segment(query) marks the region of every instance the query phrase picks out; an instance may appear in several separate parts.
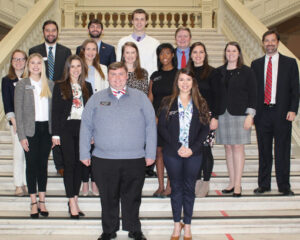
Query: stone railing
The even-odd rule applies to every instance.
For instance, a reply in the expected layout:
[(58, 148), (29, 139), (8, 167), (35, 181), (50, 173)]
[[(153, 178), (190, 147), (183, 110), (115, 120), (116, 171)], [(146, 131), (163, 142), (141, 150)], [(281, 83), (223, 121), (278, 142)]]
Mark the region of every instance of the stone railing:
[[(261, 38), (264, 32), (268, 30), (266, 26), (243, 5), (239, 1), (235, 0), (220, 0), (219, 2), (220, 6), (219, 7), (220, 11), (218, 13), (218, 27), (219, 31), (223, 32), (229, 40), (233, 40), (239, 42), (242, 49), (245, 62), (248, 65), (250, 65), (251, 61), (255, 59), (264, 55), (261, 43)], [(293, 137), (299, 147), (300, 145), (300, 119), (299, 114), (297, 118), (293, 125)], [(296, 59), (299, 67), (300, 66), (300, 62), (298, 58), (283, 44), (281, 42), (278, 49), (280, 53)]]
[(300, 0), (245, 0), (244, 3), (247, 8), (267, 26), (271, 26), (278, 23), (282, 22), (282, 21), (298, 14), (299, 14), (300, 10)]
[[(212, 28), (216, 26), (215, 21), (214, 6), (215, 0), (202, 0), (201, 6), (195, 7), (188, 7), (184, 8), (180, 7), (143, 7), (149, 15), (148, 24), (148, 28), (173, 28), (181, 25), (190, 27)], [(95, 7), (81, 6), (77, 7), (73, 0), (64, 0), (63, 8), (64, 10), (64, 24), (65, 28), (84, 28), (90, 19), (97, 18), (102, 21), (105, 26), (111, 28), (129, 28), (132, 26), (131, 22), (133, 7), (117, 7), (113, 6), (109, 7), (102, 7), (99, 9), (95, 9)]]
[(1, 1), (0, 2), (0, 21), (6, 25), (10, 27), (13, 27), (29, 10), (34, 4), (36, 2), (33, 0), (14, 0), (6, 1), (8, 0), (3, 0)]
[[(49, 19), (54, 19), (59, 25), (61, 21), (60, 18), (61, 15), (60, 12), (59, 4), (57, 0), (39, 0), (27, 13), (14, 27), (6, 36), (0, 43), (0, 70), (1, 78), (7, 75), (8, 71), (11, 54), (15, 49), (20, 49), (28, 52), (29, 48), (42, 42), (43, 40), (42, 28), (43, 22)], [(1, 128), (3, 128), (3, 124), (5, 116), (2, 102), (2, 98), (0, 98), (0, 118)]]

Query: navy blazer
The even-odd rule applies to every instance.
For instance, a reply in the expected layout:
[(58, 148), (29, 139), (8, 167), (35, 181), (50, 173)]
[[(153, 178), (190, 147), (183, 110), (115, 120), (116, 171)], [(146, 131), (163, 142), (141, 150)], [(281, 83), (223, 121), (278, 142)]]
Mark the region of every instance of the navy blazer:
[[(159, 115), (158, 124), (158, 131), (160, 135), (164, 140), (163, 152), (168, 155), (178, 157), (177, 151), (182, 145), (179, 141), (180, 125), (179, 120), (178, 103), (176, 99), (172, 105), (169, 112), (168, 116), (166, 116), (167, 112), (167, 108), (163, 107)], [(205, 140), (209, 132), (209, 125), (205, 125), (200, 122), (199, 118), (199, 114), (198, 110), (193, 103), (193, 113), (189, 131), (189, 148), (193, 151), (193, 156), (201, 154), (202, 150), (203, 143)]]
[[(116, 62), (116, 57), (115, 50), (114, 46), (107, 44), (102, 41), (101, 42), (101, 43), (99, 51), (100, 60), (100, 64), (106, 65), (108, 67), (111, 63)], [(76, 55), (79, 55), (81, 48), (81, 46), (78, 46), (76, 50)]]
[[(276, 103), (276, 107), (277, 121), (286, 121), (286, 116), (289, 111), (297, 113), (299, 104), (299, 75), (298, 66), (296, 60), (292, 58), (279, 54), (278, 71), (277, 80)], [(264, 105), (264, 80), (265, 56), (257, 59), (252, 62), (251, 67), (254, 71), (257, 79), (257, 84), (258, 102), (256, 115), (254, 121), (258, 121), (261, 117)]]
[(14, 110), (14, 97), (15, 85), (18, 81), (18, 78), (12, 80), (6, 76), (2, 78), (2, 90), (1, 88), (2, 94), (2, 99), (4, 107), (5, 114), (11, 113), (10, 114), (12, 115), (9, 117), (15, 117)]
[[(65, 63), (68, 57), (72, 54), (70, 49), (62, 45), (57, 43), (56, 46), (55, 59), (54, 68), (54, 72), (53, 81), (60, 80), (62, 76), (64, 69)], [(41, 44), (36, 46), (29, 49), (29, 55), (31, 55), (33, 53), (37, 53), (41, 54), (43, 58), (47, 58), (47, 53), (45, 43), (43, 43)], [(48, 65), (48, 61), (46, 60), (44, 60), (46, 68), (46, 74), (49, 79)]]
[(256, 109), (257, 101), (257, 87), (256, 78), (254, 72), (247, 66), (243, 64), (241, 68), (237, 68), (233, 75), (228, 84), (228, 88), (225, 87), (226, 70), (227, 65), (226, 64), (216, 69), (218, 75), (212, 83), (214, 89), (215, 95), (216, 109), (217, 115), (223, 115), (226, 109), (232, 115), (238, 116), (242, 115), (246, 115), (246, 109), (251, 108)]
[[(62, 97), (60, 85), (62, 83), (56, 83), (54, 86), (52, 100), (52, 135), (55, 136), (60, 136), (62, 131), (64, 128), (67, 122), (67, 118), (68, 118), (71, 112), (73, 97), (70, 99), (64, 100)], [(93, 93), (92, 87), (89, 82), (85, 82), (87, 88), (89, 92), (89, 98)], [(85, 105), (87, 101), (83, 98), (83, 104)], [(70, 85), (70, 89), (71, 91), (71, 87)]]

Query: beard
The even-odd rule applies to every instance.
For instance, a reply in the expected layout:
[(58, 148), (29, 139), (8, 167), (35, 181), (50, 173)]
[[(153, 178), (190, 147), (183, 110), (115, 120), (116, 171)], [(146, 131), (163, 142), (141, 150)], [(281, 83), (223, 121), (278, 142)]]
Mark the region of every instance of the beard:
[(93, 38), (100, 38), (102, 32), (96, 32), (98, 33), (94, 32), (96, 33), (89, 32), (90, 37)]
[(53, 40), (50, 40), (46, 37), (44, 37), (45, 41), (50, 44), (52, 44), (56, 42), (57, 41), (57, 37), (53, 38)]

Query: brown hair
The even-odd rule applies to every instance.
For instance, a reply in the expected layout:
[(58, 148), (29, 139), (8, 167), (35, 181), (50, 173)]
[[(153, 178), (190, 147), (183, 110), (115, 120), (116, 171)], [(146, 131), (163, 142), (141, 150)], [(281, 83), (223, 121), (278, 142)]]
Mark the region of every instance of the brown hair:
[(187, 64), (187, 68), (190, 68), (195, 74), (195, 68), (194, 63), (191, 57), (191, 56), (193, 49), (197, 47), (198, 46), (202, 46), (204, 50), (205, 56), (203, 64), (203, 71), (200, 77), (200, 79), (206, 79), (213, 69), (208, 63), (208, 56), (207, 51), (205, 45), (201, 42), (196, 42), (191, 45), (189, 55), (189, 59)]
[(193, 81), (191, 92), (191, 96), (193, 103), (196, 107), (199, 113), (199, 119), (201, 123), (205, 124), (209, 124), (210, 118), (208, 105), (207, 105), (206, 101), (201, 95), (199, 91), (197, 82), (192, 71), (191, 70), (187, 68), (183, 68), (183, 69), (178, 70), (174, 81), (172, 95), (168, 96), (164, 98), (162, 104), (161, 109), (167, 109), (166, 117), (168, 118), (169, 112), (174, 101), (177, 101), (177, 99), (180, 93), (180, 91), (178, 87), (178, 82), (180, 74), (185, 74), (191, 77)]
[[(19, 49), (15, 49), (17, 50), (14, 50), (12, 54), (11, 53), (10, 64), (8, 72), (8, 75), (7, 75), (9, 79), (13, 80), (17, 78), (17, 76), (15, 72), (15, 70), (12, 65), (13, 57), (15, 53), (22, 53), (24, 56), (25, 61), (27, 61), (27, 54), (23, 51)], [(22, 75), (21, 77), (24, 77), (24, 71)]]
[(91, 43), (95, 44), (96, 48), (96, 55), (94, 59), (93, 60), (92, 64), (98, 72), (103, 80), (105, 80), (105, 76), (100, 66), (99, 61), (100, 58), (99, 53), (98, 46), (95, 40), (91, 39), (86, 39), (81, 46), (81, 49), (79, 55), (82, 59), (84, 63), (86, 72), (86, 77), (88, 77), (88, 67), (86, 63), (85, 54), (85, 49), (87, 45), (87, 44)]
[(233, 41), (229, 42), (228, 42), (225, 47), (224, 52), (224, 60), (226, 65), (228, 62), (226, 58), (226, 51), (228, 46), (231, 45), (229, 46), (234, 46), (238, 49), (239, 55), (237, 62), (237, 68), (241, 68), (244, 63), (243, 58), (242, 51), (241, 53), (241, 48), (238, 42)]
[(82, 92), (83, 97), (85, 101), (87, 101), (90, 95), (89, 91), (86, 86), (85, 80), (86, 74), (86, 69), (85, 69), (83, 61), (79, 56), (75, 55), (72, 55), (67, 58), (64, 68), (64, 72), (61, 80), (57, 81), (57, 83), (60, 83), (60, 87), (62, 95), (63, 100), (72, 99), (71, 81), (70, 70), (71, 64), (73, 60), (77, 60), (80, 61), (81, 65), (81, 70), (82, 70), (78, 80), (78, 84), (80, 85)]
[(124, 62), (113, 62), (115, 63), (111, 63), (108, 67), (108, 72), (111, 70), (118, 70), (116, 69), (124, 68), (124, 69), (126, 72), (127, 74), (128, 70)]
[(134, 19), (134, 15), (137, 14), (145, 14), (146, 20), (148, 20), (148, 15), (144, 9), (135, 9), (132, 13), (132, 21)]
[(272, 29), (267, 31), (263, 34), (262, 38), (262, 42), (264, 42), (266, 36), (273, 34), (275, 34), (278, 41), (280, 41), (280, 36), (278, 32), (276, 30)]
[(135, 43), (131, 42), (126, 42), (122, 47), (122, 52), (121, 61), (126, 64), (124, 57), (125, 48), (128, 46), (134, 48), (136, 51), (136, 59), (134, 63), (134, 72), (138, 80), (143, 80), (145, 75), (145, 71), (140, 65), (140, 60), (138, 48)]
[(182, 26), (181, 26), (177, 28), (175, 32), (175, 39), (177, 35), (180, 31), (187, 31), (189, 34), (191, 39), (192, 37), (192, 36), (190, 28)]

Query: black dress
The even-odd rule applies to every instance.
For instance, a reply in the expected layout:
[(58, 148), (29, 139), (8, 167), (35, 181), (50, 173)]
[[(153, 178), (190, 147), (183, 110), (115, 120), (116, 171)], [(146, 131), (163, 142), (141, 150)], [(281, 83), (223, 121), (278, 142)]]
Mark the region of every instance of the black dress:
[[(151, 76), (150, 78), (153, 83), (152, 86), (153, 101), (153, 105), (155, 112), (156, 116), (158, 116), (158, 111), (163, 98), (172, 94), (173, 85), (177, 71), (177, 68), (173, 68), (172, 70), (168, 71), (159, 70), (154, 72)], [(158, 135), (158, 140), (157, 145), (159, 146), (163, 146), (163, 141), (159, 134)]]

